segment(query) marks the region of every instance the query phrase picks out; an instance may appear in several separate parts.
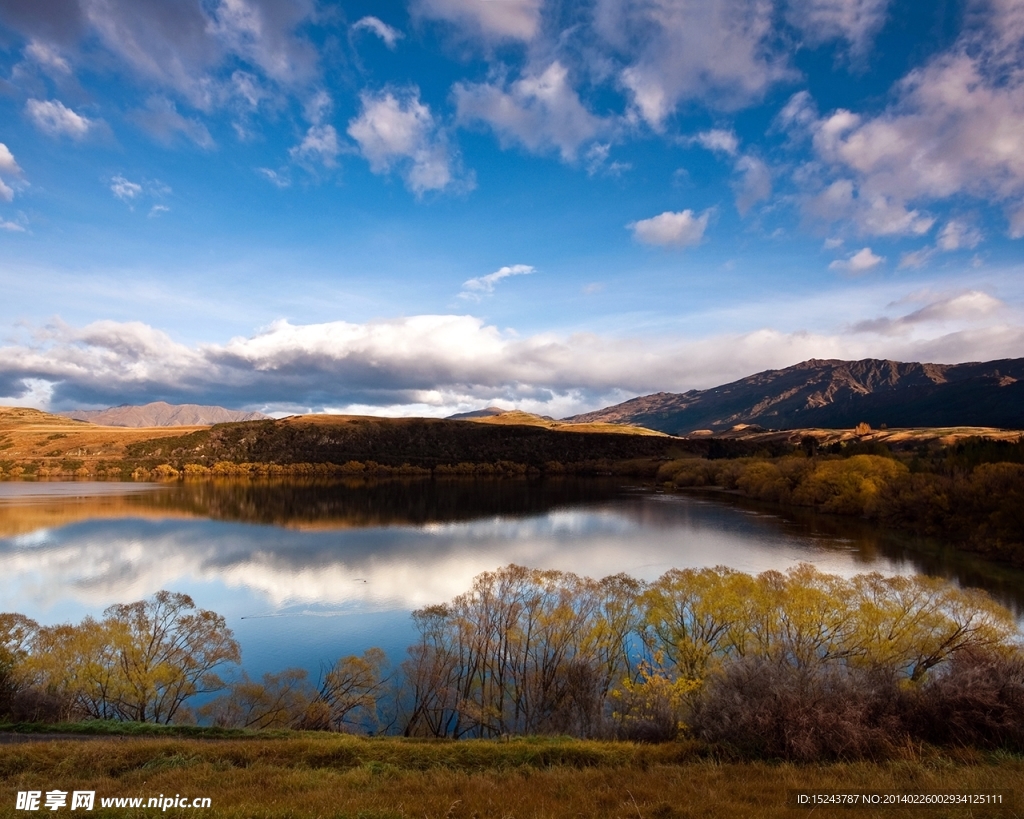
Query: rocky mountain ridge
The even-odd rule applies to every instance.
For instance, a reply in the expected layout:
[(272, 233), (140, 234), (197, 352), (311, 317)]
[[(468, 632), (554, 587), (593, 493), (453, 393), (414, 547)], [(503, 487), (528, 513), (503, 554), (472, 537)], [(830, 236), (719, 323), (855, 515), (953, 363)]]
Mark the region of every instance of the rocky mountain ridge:
[(55, 414), (69, 418), (106, 426), (137, 427), (185, 426), (197, 426), (240, 421), (266, 420), (270, 417), (262, 413), (231, 410), (222, 407), (191, 404), (174, 405), (160, 401), (139, 406), (123, 405), (102, 410), (77, 410)]
[(876, 427), (923, 427), (978, 426), (1024, 429), (1024, 358), (950, 365), (869, 359), (854, 361), (812, 359), (784, 369), (764, 371), (712, 389), (673, 393), (661, 392), (633, 399), (614, 406), (564, 419), (571, 423), (596, 422), (635, 424), (675, 435), (689, 435), (696, 431), (722, 432), (740, 424), (753, 424), (769, 429), (814, 428), (849, 428), (864, 422)]

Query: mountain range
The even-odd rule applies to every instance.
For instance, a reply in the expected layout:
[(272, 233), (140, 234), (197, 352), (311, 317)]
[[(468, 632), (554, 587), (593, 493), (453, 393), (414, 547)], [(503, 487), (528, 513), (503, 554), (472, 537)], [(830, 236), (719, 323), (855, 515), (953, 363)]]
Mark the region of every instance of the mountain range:
[(723, 432), (743, 423), (771, 429), (824, 428), (850, 428), (865, 422), (874, 427), (933, 427), (978, 426), (1024, 429), (1024, 358), (952, 365), (900, 362), (872, 359), (853, 361), (812, 359), (788, 368), (761, 372), (719, 387), (682, 393), (661, 392), (632, 399), (614, 406), (564, 419), (572, 423), (619, 423), (637, 425), (675, 435), (689, 435), (696, 431)]
[(201, 426), (219, 423), (258, 420), (268, 420), (269, 416), (256, 412), (246, 412), (227, 409), (217, 406), (208, 406), (192, 404), (172, 405), (162, 401), (149, 403), (141, 406), (123, 405), (102, 410), (77, 410), (56, 414), (73, 419), (87, 421), (98, 425), (130, 427), (191, 426)]

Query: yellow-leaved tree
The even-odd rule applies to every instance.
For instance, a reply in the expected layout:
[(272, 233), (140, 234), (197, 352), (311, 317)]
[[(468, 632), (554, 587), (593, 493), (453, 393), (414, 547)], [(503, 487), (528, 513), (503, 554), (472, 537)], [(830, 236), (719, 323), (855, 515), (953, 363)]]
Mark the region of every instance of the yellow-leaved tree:
[(76, 626), (68, 624), (39, 628), (31, 638), (24, 668), (33, 685), (64, 702), (68, 716), (81, 716), (146, 722), (169, 723), (182, 714), (182, 707), (190, 697), (219, 690), (225, 685), (216, 672), (222, 666), (240, 662), (240, 649), (221, 614), (197, 608), (191, 598), (185, 594), (160, 591), (147, 600), (108, 607), (101, 622), (88, 617)]

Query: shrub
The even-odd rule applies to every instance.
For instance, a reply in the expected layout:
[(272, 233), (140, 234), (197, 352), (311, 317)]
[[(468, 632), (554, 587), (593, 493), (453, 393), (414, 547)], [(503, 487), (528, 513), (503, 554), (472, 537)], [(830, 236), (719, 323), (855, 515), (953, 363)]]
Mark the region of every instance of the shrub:
[(856, 670), (838, 664), (800, 668), (778, 660), (750, 658), (726, 664), (720, 672), (709, 678), (693, 706), (689, 721), (693, 735), (739, 756), (802, 762), (886, 757), (906, 735), (899, 714), (899, 690), (892, 676), (876, 671)]
[(1024, 656), (1019, 652), (998, 653), (973, 650), (966, 650), (955, 655), (944, 673), (935, 675), (912, 698), (908, 718), (916, 735), (934, 744), (971, 746), (985, 748), (1004, 748), (1019, 752), (1024, 750)]

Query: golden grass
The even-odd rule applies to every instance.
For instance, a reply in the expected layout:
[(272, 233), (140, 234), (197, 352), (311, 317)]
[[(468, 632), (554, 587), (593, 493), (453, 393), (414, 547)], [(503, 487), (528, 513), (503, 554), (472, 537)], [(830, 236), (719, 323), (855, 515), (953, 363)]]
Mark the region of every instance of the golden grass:
[[(686, 744), (655, 746), (563, 740), (428, 742), (294, 734), (281, 738), (226, 740), (113, 738), (0, 745), (0, 816), (27, 815), (13, 810), (17, 790), (96, 790), (98, 796), (151, 796), (176, 794), (211, 797), (213, 808), (202, 815), (233, 817), (496, 817), (662, 817), (684, 817), (893, 816), (964, 817), (1020, 815), (1018, 808), (1002, 811), (955, 808), (864, 810), (799, 810), (790, 802), (790, 789), (905, 792), (1010, 790), (1024, 797), (1024, 760), (964, 752), (959, 758), (935, 755), (885, 763), (857, 763), (801, 766), (763, 763), (721, 763), (701, 758)], [(141, 816), (156, 813), (119, 809), (106, 815)], [(166, 816), (196, 815), (195, 811), (170, 809)]]
[(637, 435), (669, 437), (665, 433), (634, 425), (602, 422), (584, 423), (569, 423), (550, 419), (522, 411), (516, 410), (505, 412), (500, 415), (463, 419), (469, 422), (493, 425), (516, 425), (537, 426), (552, 430), (561, 431), (592, 433), (630, 434)]
[[(977, 437), (1012, 442), (1016, 442), (1022, 435), (1022, 431), (983, 427), (909, 428), (874, 429), (862, 434), (853, 429), (830, 429), (812, 428), (771, 431), (758, 431), (748, 427), (714, 434), (714, 437), (753, 442), (784, 442), (797, 445), (807, 436), (815, 438), (819, 445), (853, 441), (862, 442), (879, 442), (888, 445), (905, 445), (909, 443), (937, 443), (944, 446), (951, 446), (962, 440)], [(708, 435), (698, 435), (690, 437), (708, 437)]]
[(10, 407), (0, 407), (0, 460), (24, 461), (33, 460), (56, 466), (67, 460), (82, 461), (86, 463), (124, 458), (127, 444), (163, 437), (177, 436), (208, 428), (203, 426), (155, 427), (132, 428), (103, 426), (53, 415), (34, 409)]

